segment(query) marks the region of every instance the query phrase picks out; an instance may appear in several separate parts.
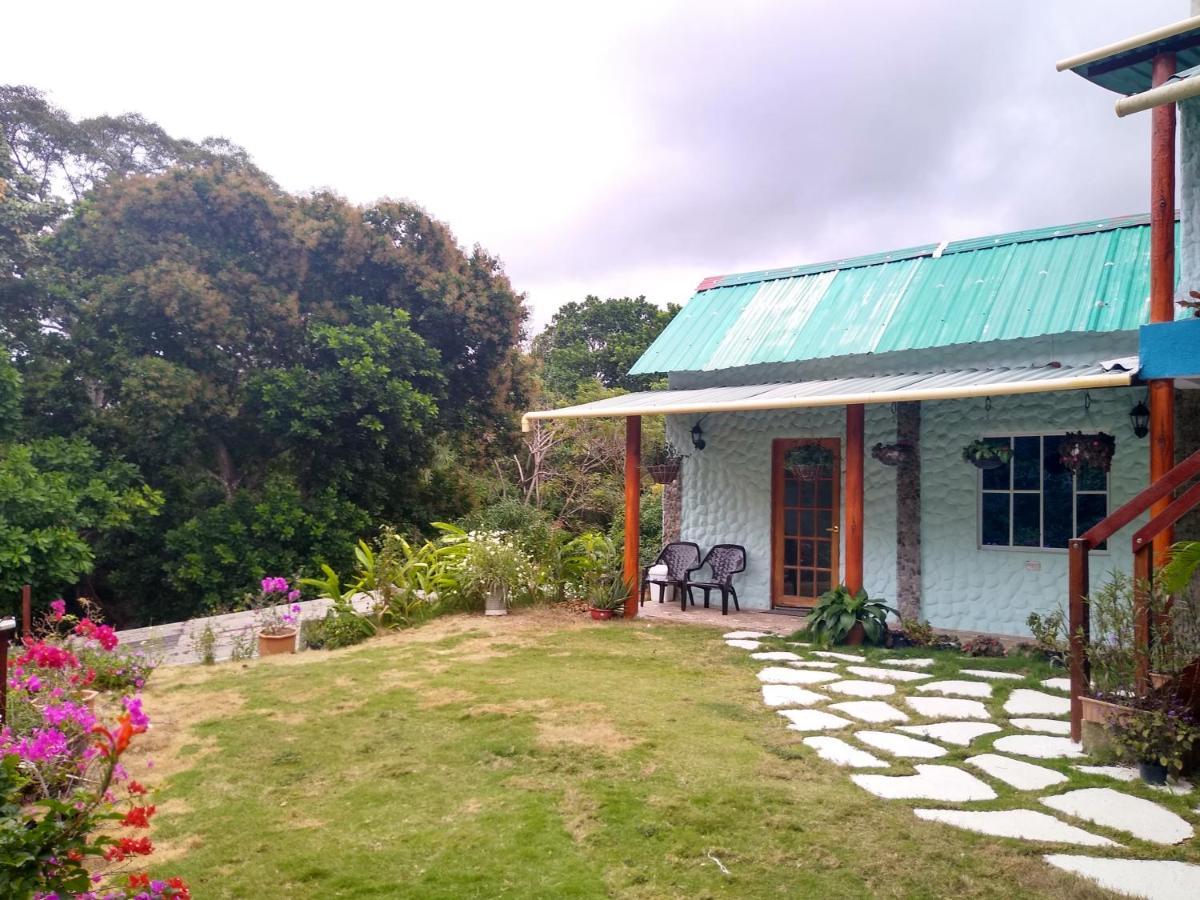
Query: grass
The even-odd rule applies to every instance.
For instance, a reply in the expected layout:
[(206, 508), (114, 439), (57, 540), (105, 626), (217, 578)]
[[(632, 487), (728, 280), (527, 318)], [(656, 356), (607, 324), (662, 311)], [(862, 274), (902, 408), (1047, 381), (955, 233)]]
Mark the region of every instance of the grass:
[[(1040, 862), (1045, 846), (977, 836), (917, 820), (906, 803), (878, 801), (851, 784), (844, 771), (820, 761), (760, 700), (755, 661), (723, 644), (710, 628), (640, 622), (599, 624), (546, 611), (527, 611), (502, 619), (455, 617), (350, 649), (244, 663), (162, 669), (152, 678), (146, 700), (157, 726), (130, 753), (135, 774), (159, 785), (155, 874), (182, 874), (199, 897), (642, 898), (1040, 897), (1073, 898), (1112, 896)], [(1014, 802), (1006, 793), (991, 806)]]

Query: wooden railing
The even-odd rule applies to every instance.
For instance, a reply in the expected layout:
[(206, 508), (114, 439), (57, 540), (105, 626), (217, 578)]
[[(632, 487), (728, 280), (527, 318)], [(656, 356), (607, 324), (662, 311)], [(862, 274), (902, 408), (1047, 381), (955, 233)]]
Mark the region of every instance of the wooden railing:
[[(1090, 640), (1089, 579), (1089, 553), (1150, 508), (1153, 504), (1167, 497), (1200, 473), (1200, 451), (1197, 451), (1169, 471), (1161, 478), (1079, 537), (1069, 541), (1069, 621), (1071, 700), (1071, 738), (1076, 741), (1080, 740), (1082, 728), (1082, 697), (1088, 690), (1090, 678), (1086, 652)], [(1153, 576), (1153, 539), (1173, 526), (1185, 513), (1200, 504), (1200, 481), (1189, 488), (1134, 534), (1131, 543), (1134, 556), (1134, 614), (1135, 688), (1141, 694), (1149, 685), (1151, 628), (1151, 607), (1149, 591)]]

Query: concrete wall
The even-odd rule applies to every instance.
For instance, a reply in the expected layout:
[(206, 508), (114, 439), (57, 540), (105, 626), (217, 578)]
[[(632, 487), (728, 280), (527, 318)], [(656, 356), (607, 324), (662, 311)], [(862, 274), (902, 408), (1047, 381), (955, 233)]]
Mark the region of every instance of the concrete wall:
[[(1055, 609), (1066, 592), (1066, 550), (982, 549), (978, 543), (978, 472), (959, 457), (963, 445), (984, 434), (1105, 431), (1117, 436), (1117, 447), (1110, 482), (1110, 511), (1128, 499), (1146, 483), (1149, 444), (1132, 436), (1127, 413), (1142, 393), (1134, 388), (1093, 391), (1090, 409), (1085, 412), (1083, 391), (995, 398), (988, 413), (983, 399), (929, 402), (922, 407), (923, 615), (937, 627), (1026, 635), (1025, 619), (1030, 611)], [(769, 608), (771, 440), (780, 437), (836, 437), (845, 440), (843, 408), (708, 415), (702, 423), (708, 447), (684, 460), (681, 537), (707, 547), (720, 541), (746, 545), (750, 564), (737, 583), (745, 607)], [(872, 594), (895, 600), (895, 469), (884, 467), (868, 456), (865, 465), (865, 585)], [(894, 440), (895, 422), (889, 405), (867, 406), (866, 445)], [(1130, 569), (1129, 529), (1114, 541), (1111, 551), (1093, 557), (1094, 581), (1111, 568)], [(678, 446), (691, 447), (688, 433), (698, 416), (668, 418), (668, 437)]]

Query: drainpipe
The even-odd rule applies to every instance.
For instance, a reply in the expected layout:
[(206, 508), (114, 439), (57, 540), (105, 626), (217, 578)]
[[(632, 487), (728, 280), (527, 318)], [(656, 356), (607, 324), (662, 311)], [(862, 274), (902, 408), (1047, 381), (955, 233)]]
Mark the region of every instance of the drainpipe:
[[(1152, 110), (1151, 169), (1150, 322), (1155, 323), (1174, 321), (1175, 156), (1176, 110), (1175, 104), (1165, 104)], [(1150, 380), (1148, 387), (1150, 410), (1150, 482), (1154, 483), (1174, 467), (1174, 385), (1171, 379)], [(1152, 86), (1157, 87), (1167, 82), (1176, 72), (1176, 58), (1174, 52), (1163, 52), (1153, 57)], [(1173, 530), (1167, 529), (1154, 540), (1154, 557), (1160, 561), (1166, 556), (1173, 541)], [(1169, 496), (1150, 507), (1152, 517), (1162, 512), (1172, 502)]]

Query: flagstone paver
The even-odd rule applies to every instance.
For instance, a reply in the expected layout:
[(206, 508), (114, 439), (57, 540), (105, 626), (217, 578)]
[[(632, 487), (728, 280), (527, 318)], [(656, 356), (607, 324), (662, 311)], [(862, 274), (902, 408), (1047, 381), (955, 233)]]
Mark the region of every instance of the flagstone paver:
[(882, 701), (864, 700), (860, 701), (849, 701), (831, 704), (829, 708), (869, 723), (902, 722), (908, 721), (909, 717), (905, 713)]
[(756, 660), (773, 661), (797, 661), (802, 660), (800, 656), (792, 652), (786, 651), (767, 651), (765, 652), (757, 652), (751, 654), (751, 658)]
[(829, 700), (828, 696), (810, 691), (798, 685), (772, 684), (764, 684), (761, 689), (765, 705), (773, 707), (788, 706), (809, 706)]
[(1070, 701), (1066, 698), (1054, 696), (1037, 691), (1026, 689), (1014, 689), (1002, 708), (1011, 715), (1070, 715)]
[(1025, 676), (1020, 674), (990, 670), (974, 669), (962, 669), (958, 674), (997, 680), (1023, 680)]
[(866, 662), (866, 657), (859, 655), (842, 653), (831, 651), (813, 651), (813, 655), (829, 659), (834, 659), (842, 661), (861, 663)]
[(1041, 681), (1042, 686), (1049, 689), (1067, 692), (1070, 692), (1070, 679), (1065, 677), (1055, 677)]
[(871, 746), (889, 753), (895, 757), (932, 759), (946, 755), (948, 751), (932, 743), (892, 732), (862, 731), (855, 734), (856, 739)]
[(825, 661), (790, 661), (789, 665), (806, 668), (821, 669), (835, 669), (838, 667), (837, 663)]
[(881, 660), (882, 663), (888, 665), (915, 668), (927, 668), (932, 666), (935, 661), (930, 658), (886, 658)]
[(820, 710), (803, 709), (801, 710), (781, 710), (778, 714), (788, 719), (791, 723), (787, 727), (792, 730), (801, 732), (833, 730), (839, 729), (855, 724), (849, 720)]
[(738, 639), (754, 639), (773, 636), (769, 634), (759, 631), (742, 630), (738, 631), (733, 631), (723, 634), (725, 640)]
[(972, 811), (960, 810), (914, 809), (915, 815), (922, 820), (939, 822), (986, 835), (1075, 844), (1083, 846), (1119, 846), (1113, 841), (1060, 821), (1052, 816), (1037, 811), (1023, 809), (996, 811)]
[(860, 697), (876, 697), (893, 695), (897, 689), (892, 685), (872, 681), (852, 680), (829, 683), (827, 689), (841, 694)]
[(1070, 725), (1069, 721), (1041, 718), (1010, 718), (1010, 723), (1021, 730), (1041, 732), (1058, 735), (1070, 735)]
[(745, 639), (732, 639), (725, 642), (730, 647), (747, 650), (756, 650), (761, 647), (761, 643), (757, 641)]
[(815, 736), (802, 739), (804, 744), (813, 748), (821, 758), (837, 765), (856, 768), (888, 768), (890, 764), (869, 753), (855, 747), (837, 738), (825, 736)]
[(1110, 828), (1127, 832), (1140, 839), (1160, 844), (1171, 845), (1191, 838), (1194, 833), (1192, 826), (1178, 815), (1153, 802), (1109, 788), (1085, 788), (1050, 797), (1042, 798), (1041, 802), (1053, 809)]
[(1000, 727), (992, 723), (980, 722), (955, 722), (951, 721), (924, 725), (911, 725), (897, 726), (897, 730), (912, 734), (928, 737), (947, 743), (967, 747), (976, 739), (984, 735), (1001, 731)]
[(1068, 776), (1057, 771), (997, 754), (981, 754), (967, 759), (966, 763), (980, 769), (989, 775), (1019, 790), (1039, 790), (1068, 781)]
[(991, 717), (986, 707), (980, 702), (976, 700), (943, 698), (939, 697), (907, 697), (904, 702), (922, 716), (929, 718), (978, 719), (988, 721)]
[(779, 667), (769, 667), (760, 671), (757, 675), (758, 679), (763, 682), (782, 684), (815, 684), (824, 682), (840, 680), (840, 676), (834, 673), (822, 671), (813, 671)]
[(860, 787), (877, 796), (888, 799), (919, 799), (949, 802), (962, 802), (994, 799), (997, 795), (987, 784), (961, 769), (945, 765), (919, 764), (915, 766), (918, 774), (906, 776), (868, 775), (850, 775), (851, 779)]
[(850, 673), (871, 679), (880, 679), (892, 681), (914, 681), (923, 680), (933, 677), (928, 674), (899, 670), (852, 665), (846, 668)]
[(1020, 734), (998, 738), (993, 745), (993, 749), (1016, 755), (1042, 759), (1065, 758), (1076, 758), (1084, 756), (1081, 745), (1072, 742), (1069, 738), (1036, 734)]
[[(1079, 765), (1072, 767), (1084, 773), (1103, 776), (1126, 782), (1140, 781), (1140, 774), (1137, 768), (1133, 766), (1114, 765), (1110, 766), (1096, 766)], [(1194, 789), (1194, 785), (1189, 781), (1185, 779), (1170, 778), (1167, 785), (1146, 785), (1154, 790), (1180, 796), (1190, 794)], [(1195, 811), (1200, 814), (1200, 808)]]
[(1140, 860), (1074, 855), (1052, 854), (1043, 857), (1046, 862), (1058, 868), (1089, 879), (1109, 890), (1148, 900), (1194, 900), (1200, 896), (1200, 866), (1176, 861)]
[(948, 695), (953, 695), (969, 697), (980, 697), (987, 698), (992, 696), (992, 690), (991, 685), (983, 682), (958, 680), (943, 680), (917, 685), (916, 690), (923, 692), (933, 692)]

